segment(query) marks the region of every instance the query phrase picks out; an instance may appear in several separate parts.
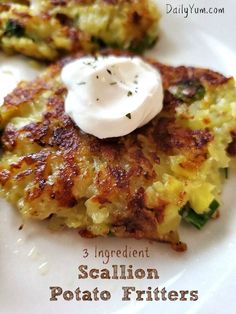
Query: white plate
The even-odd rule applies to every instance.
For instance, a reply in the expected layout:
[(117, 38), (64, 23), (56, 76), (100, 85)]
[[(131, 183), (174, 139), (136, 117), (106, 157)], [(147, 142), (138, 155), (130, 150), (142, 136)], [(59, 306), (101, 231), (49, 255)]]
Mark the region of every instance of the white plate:
[[(43, 223), (26, 223), (23, 230), (17, 230), (21, 223), (21, 218), (5, 201), (1, 200), (0, 221), (0, 277), (1, 281), (0, 296), (0, 312), (4, 314), (21, 313), (27, 314), (56, 313), (120, 313), (182, 313), (233, 313), (236, 283), (236, 210), (235, 194), (236, 180), (236, 173), (231, 170), (230, 177), (226, 184), (223, 195), (224, 203), (220, 219), (211, 222), (201, 231), (182, 225), (181, 232), (182, 239), (188, 243), (189, 250), (183, 254), (172, 251), (168, 245), (131, 240), (105, 239), (86, 240), (79, 237), (75, 232), (55, 233), (49, 232)], [(155, 56), (161, 61), (175, 65), (180, 64), (203, 66), (217, 70), (228, 75), (236, 75), (236, 57), (234, 53), (236, 48), (235, 27), (235, 16), (236, 4), (233, 0), (223, 1), (207, 1), (199, 0), (194, 2), (182, 1), (183, 5), (194, 4), (200, 7), (224, 7), (225, 11), (224, 15), (190, 15), (187, 19), (182, 15), (169, 14), (165, 13), (167, 3), (180, 6), (180, 1), (176, 0), (158, 1), (163, 12), (162, 29), (159, 42), (155, 50), (150, 53)], [(146, 279), (126, 280), (84, 279), (78, 280), (78, 268), (80, 264), (101, 269), (105, 267), (111, 269), (111, 265), (131, 265), (135, 268), (157, 268), (160, 278), (156, 280)], [(164, 287), (168, 290), (198, 290), (199, 297), (198, 301), (136, 301), (133, 293), (130, 301), (122, 301), (122, 286), (133, 286), (137, 289), (145, 290), (149, 287)], [(79, 287), (83, 290), (92, 290), (96, 287), (101, 290), (109, 290), (112, 296), (109, 301), (65, 301), (60, 297), (58, 301), (50, 301), (50, 286), (59, 286), (66, 290), (74, 290)], [(104, 266), (102, 258), (94, 258), (94, 252), (96, 247), (101, 250), (122, 249), (126, 244), (129, 248), (138, 250), (148, 248), (150, 257), (142, 258), (111, 258), (108, 264)], [(18, 71), (18, 79), (35, 76), (35, 72), (31, 70), (30, 64), (23, 59), (6, 59), (0, 56), (0, 65), (13, 64), (18, 70), (20, 65), (23, 70)], [(89, 257), (83, 259), (84, 249), (88, 249)], [(1, 78), (1, 89), (8, 80)], [(6, 88), (12, 88), (12, 80), (8, 81)]]

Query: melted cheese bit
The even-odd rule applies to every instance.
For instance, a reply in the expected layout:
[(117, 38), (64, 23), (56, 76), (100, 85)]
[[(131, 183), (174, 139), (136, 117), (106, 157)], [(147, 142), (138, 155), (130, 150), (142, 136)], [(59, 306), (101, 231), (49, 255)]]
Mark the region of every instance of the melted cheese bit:
[(90, 57), (85, 57), (72, 62), (66, 65), (63, 69), (61, 75), (61, 79), (68, 89), (68, 93), (65, 102), (65, 111), (77, 125), (80, 129), (101, 139), (122, 136), (130, 133), (136, 129), (146, 124), (152, 119), (161, 111), (163, 104), (163, 90), (161, 76), (159, 72), (153, 67), (138, 57), (99, 56), (98, 58)]
[(30, 8), (31, 10), (36, 12), (40, 11), (42, 5), (41, 1), (42, 2), (41, 0), (31, 0), (30, 3)]

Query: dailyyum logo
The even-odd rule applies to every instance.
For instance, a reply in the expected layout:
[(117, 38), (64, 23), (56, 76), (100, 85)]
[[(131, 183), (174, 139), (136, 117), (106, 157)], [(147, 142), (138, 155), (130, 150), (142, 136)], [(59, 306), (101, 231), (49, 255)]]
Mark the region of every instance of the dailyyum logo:
[(225, 14), (225, 10), (222, 6), (221, 8), (215, 7), (198, 7), (194, 4), (184, 5), (183, 4), (175, 6), (169, 3), (167, 3), (166, 6), (166, 14), (174, 14), (183, 15), (185, 19), (189, 17), (189, 15), (198, 14), (208, 15), (208, 14), (212, 15), (216, 14), (215, 15)]

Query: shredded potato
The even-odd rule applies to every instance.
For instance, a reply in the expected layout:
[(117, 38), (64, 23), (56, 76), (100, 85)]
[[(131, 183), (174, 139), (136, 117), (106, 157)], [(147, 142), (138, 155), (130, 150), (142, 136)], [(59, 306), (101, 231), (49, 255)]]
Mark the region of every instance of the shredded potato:
[(6, 1), (0, 4), (0, 47), (7, 53), (12, 53), (16, 52), (39, 59), (46, 60), (54, 60), (60, 56), (67, 54), (73, 53), (79, 50), (87, 51), (94, 51), (102, 47), (113, 47), (132, 50), (138, 53), (152, 46), (156, 41), (158, 34), (158, 25), (160, 17), (160, 13), (152, 1), (147, 0), (139, 1), (135, 0), (129, 1), (120, 0), (110, 1), (105, 0), (81, 1), (72, 0), (66, 1), (53, 1), (46, 0), (42, 1), (32, 1), (31, 5), (26, 1), (14, 1), (18, 3), (13, 3)]
[[(200, 228), (206, 223), (208, 219), (217, 215), (222, 184), (224, 177), (222, 170), (228, 167), (231, 158), (226, 149), (233, 146), (236, 127), (235, 113), (236, 91), (234, 79), (225, 77), (217, 73), (204, 69), (166, 66), (152, 60), (146, 60), (161, 71), (165, 93), (164, 107), (161, 113), (145, 126), (124, 137), (107, 140), (100, 140), (81, 131), (64, 112), (64, 102), (67, 92), (60, 79), (61, 67), (73, 58), (68, 58), (48, 68), (41, 76), (30, 82), (23, 82), (8, 96), (0, 110), (1, 117), (3, 154), (0, 163), (0, 183), (2, 195), (17, 208), (24, 218), (44, 220), (48, 219), (53, 230), (62, 225), (78, 229), (81, 235), (87, 237), (113, 235), (119, 237), (146, 238), (170, 242), (176, 250), (183, 250), (187, 247), (179, 241), (178, 230), (182, 218)], [(108, 51), (103, 54), (121, 54), (121, 51)], [(233, 154), (232, 148), (228, 151)]]

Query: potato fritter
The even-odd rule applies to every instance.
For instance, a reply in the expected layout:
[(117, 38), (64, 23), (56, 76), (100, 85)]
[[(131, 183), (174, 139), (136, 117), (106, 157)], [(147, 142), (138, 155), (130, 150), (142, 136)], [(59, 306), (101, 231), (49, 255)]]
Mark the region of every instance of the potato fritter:
[[(8, 96), (0, 110), (1, 117), (3, 154), (0, 163), (0, 183), (2, 195), (17, 208), (25, 219), (49, 219), (51, 227), (55, 228), (60, 225), (78, 229), (81, 235), (87, 237), (111, 235), (121, 237), (145, 238), (170, 242), (175, 249), (183, 250), (187, 247), (179, 241), (178, 228), (182, 218), (200, 228), (212, 217), (216, 216), (219, 205), (219, 196), (224, 175), (224, 169), (228, 167), (230, 158), (226, 148), (234, 145), (236, 130), (236, 113), (235, 109), (236, 91), (234, 79), (225, 77), (209, 70), (187, 67), (170, 67), (151, 60), (146, 60), (161, 71), (165, 93), (163, 111), (145, 126), (123, 137), (102, 140), (81, 131), (65, 113), (64, 104), (67, 91), (60, 78), (61, 68), (74, 58), (68, 57), (49, 68), (32, 82), (23, 82)], [(121, 51), (106, 51), (102, 54), (121, 54)]]
[(18, 3), (12, 3), (9, 1), (4, 1), (0, 5), (0, 46), (5, 52), (10, 53), (18, 52), (31, 57), (44, 60), (54, 60), (60, 56), (81, 50), (86, 51), (93, 51), (106, 46), (132, 50), (138, 53), (151, 46), (155, 43), (158, 33), (158, 24), (160, 17), (159, 11), (153, 3), (149, 0), (138, 1), (136, 0), (129, 1), (119, 0), (85, 0), (81, 1), (73, 0), (60, 1), (50, 0), (32, 1), (31, 6), (29, 1), (14, 1)]

